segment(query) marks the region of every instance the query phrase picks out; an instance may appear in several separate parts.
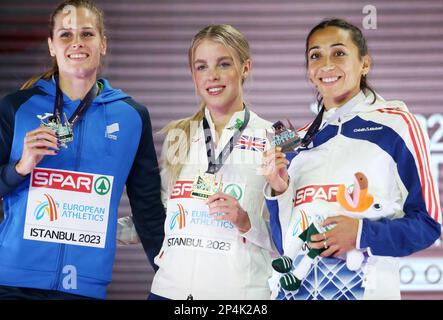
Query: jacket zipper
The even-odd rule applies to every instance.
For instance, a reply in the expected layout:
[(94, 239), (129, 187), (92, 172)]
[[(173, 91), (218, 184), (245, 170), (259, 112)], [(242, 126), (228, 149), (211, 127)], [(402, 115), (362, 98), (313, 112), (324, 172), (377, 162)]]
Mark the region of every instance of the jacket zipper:
[[(314, 289), (313, 300), (318, 300), (318, 293), (319, 295), (318, 288), (318, 264), (321, 258), (320, 256), (316, 256), (314, 262)], [(340, 116), (337, 120), (338, 124), (338, 128), (336, 136), (342, 135), (342, 126), (344, 121), (343, 120)], [(333, 159), (334, 154), (333, 153), (331, 158), (330, 156), (330, 159)], [(333, 163), (333, 161), (330, 161), (330, 163)]]
[[(56, 271), (57, 277), (53, 287), (54, 290), (57, 290), (60, 286), (62, 272), (64, 259), (65, 248), (66, 244), (61, 244), (60, 246), (58, 262), (58, 266)], [(79, 134), (78, 139), (78, 144), (74, 169), (76, 171), (78, 171), (80, 163), (81, 148), (82, 144), (83, 136), (83, 119), (78, 122), (78, 130)]]
[(342, 127), (343, 121), (341, 117), (339, 117), (338, 120), (339, 126), (338, 130), (337, 135), (341, 135), (342, 133)]
[[(313, 267), (314, 275), (314, 285), (313, 300), (317, 300), (318, 298), (318, 263), (321, 258), (322, 257), (318, 256), (316, 257), (315, 258)], [(337, 119), (338, 123), (338, 128), (336, 136), (338, 136), (342, 134), (342, 127), (343, 121), (341, 117), (340, 117)], [(334, 161), (330, 161), (331, 164)], [(334, 155), (333, 153), (332, 157)]]

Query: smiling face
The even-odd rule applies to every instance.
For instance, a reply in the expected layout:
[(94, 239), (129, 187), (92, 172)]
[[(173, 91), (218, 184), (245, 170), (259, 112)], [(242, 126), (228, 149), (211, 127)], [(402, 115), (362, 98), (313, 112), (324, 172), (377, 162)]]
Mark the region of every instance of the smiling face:
[(196, 47), (192, 61), (192, 73), (197, 92), (210, 110), (216, 110), (225, 111), (241, 109), (243, 105), (243, 96), (242, 83), (250, 71), (251, 63), (249, 59), (242, 64), (233, 50), (229, 50), (225, 45), (211, 40), (205, 39)]
[(101, 55), (105, 55), (106, 51), (106, 38), (102, 38), (97, 23), (97, 17), (87, 8), (80, 7), (78, 8), (72, 8), (67, 13), (59, 12), (55, 18), (52, 39), (48, 37), (48, 45), (51, 56), (55, 57), (58, 65), (59, 73), (61, 77), (84, 78), (95, 77), (100, 64)]
[(307, 61), (309, 79), (314, 84), (321, 95), (326, 109), (341, 106), (357, 94), (360, 90), (360, 84), (361, 76), (368, 73), (370, 66), (370, 59), (368, 55), (361, 57), (360, 56), (358, 47), (353, 42), (350, 31), (336, 27), (327, 27), (313, 33), (308, 42)]

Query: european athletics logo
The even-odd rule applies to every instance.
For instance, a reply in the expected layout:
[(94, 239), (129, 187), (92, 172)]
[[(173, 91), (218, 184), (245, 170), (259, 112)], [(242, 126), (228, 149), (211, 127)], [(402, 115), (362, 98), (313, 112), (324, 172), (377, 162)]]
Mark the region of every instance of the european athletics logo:
[(35, 210), (34, 213), (36, 220), (41, 220), (45, 214), (46, 213), (48, 213), (50, 222), (51, 221), (53, 221), (57, 220), (58, 216), (57, 207), (58, 205), (54, 200), (49, 194), (44, 194), (44, 195), (47, 199), (47, 201), (45, 201), (39, 204)]
[(292, 236), (297, 236), (307, 229), (309, 225), (309, 220), (304, 210), (300, 210), (300, 217), (294, 225)]
[(172, 230), (177, 224), (179, 229), (183, 229), (186, 225), (186, 212), (181, 204), (177, 204), (179, 210), (173, 214), (172, 218), (170, 222), (170, 230)]

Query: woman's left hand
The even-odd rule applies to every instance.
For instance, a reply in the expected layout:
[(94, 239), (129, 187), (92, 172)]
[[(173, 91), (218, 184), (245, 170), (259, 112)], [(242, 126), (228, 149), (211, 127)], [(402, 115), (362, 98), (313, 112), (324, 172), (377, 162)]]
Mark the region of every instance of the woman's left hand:
[(213, 216), (214, 220), (225, 220), (229, 221), (237, 227), (240, 232), (244, 233), (250, 230), (251, 226), (250, 220), (247, 212), (242, 208), (237, 200), (233, 197), (222, 192), (218, 192), (208, 198), (207, 202), (209, 209), (209, 213), (213, 215), (217, 213), (224, 213), (221, 215)]
[(310, 248), (321, 249), (325, 249), (321, 254), (322, 257), (332, 256), (336, 257), (341, 256), (356, 247), (356, 241), (358, 230), (359, 220), (342, 215), (327, 218), (323, 223), (323, 226), (334, 224), (337, 225), (325, 233), (321, 233), (314, 235), (312, 235), (309, 244), (308, 244)]

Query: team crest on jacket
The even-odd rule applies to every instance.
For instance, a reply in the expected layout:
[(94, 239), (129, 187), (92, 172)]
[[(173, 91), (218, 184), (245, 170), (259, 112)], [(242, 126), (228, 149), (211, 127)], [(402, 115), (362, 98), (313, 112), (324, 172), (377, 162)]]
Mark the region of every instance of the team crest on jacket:
[(119, 131), (119, 123), (114, 123), (110, 125), (108, 125), (106, 126), (105, 137), (112, 140), (117, 140), (118, 138), (117, 134)]
[(250, 150), (254, 151), (263, 152), (265, 148), (266, 143), (266, 139), (264, 138), (255, 137), (246, 135), (242, 135), (235, 146), (235, 148), (246, 150)]

